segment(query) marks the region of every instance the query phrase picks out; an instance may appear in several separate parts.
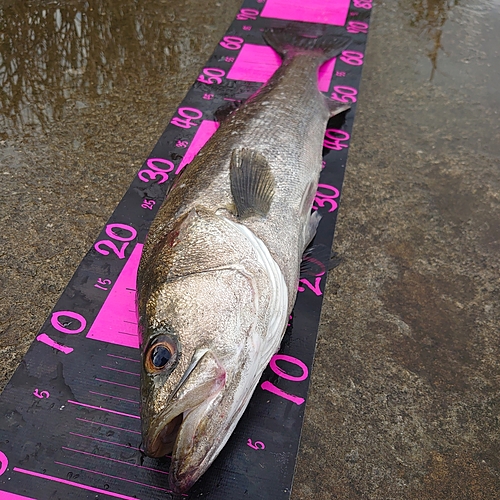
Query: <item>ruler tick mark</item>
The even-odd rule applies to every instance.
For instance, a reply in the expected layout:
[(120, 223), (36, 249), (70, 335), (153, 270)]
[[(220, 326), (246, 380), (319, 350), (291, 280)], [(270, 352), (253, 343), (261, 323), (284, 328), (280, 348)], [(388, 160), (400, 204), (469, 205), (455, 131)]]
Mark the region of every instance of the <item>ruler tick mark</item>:
[(130, 336), (135, 337), (138, 335), (135, 333), (126, 332), (122, 331), (117, 332), (120, 333), (120, 334)]
[(139, 390), (139, 387), (137, 386), (132, 386), (124, 384), (116, 383), (118, 382), (113, 382), (108, 380), (97, 378), (95, 378), (95, 380), (101, 382), (128, 388), (133, 389)]
[(140, 374), (138, 373), (131, 372), (114, 368), (112, 367), (105, 366), (101, 366), (101, 368), (106, 369), (111, 371), (115, 371), (121, 373), (128, 374), (136, 376), (140, 376)]
[(84, 435), (72, 432), (69, 432), (69, 434), (75, 436), (101, 442), (108, 444), (117, 445), (115, 446), (124, 447), (130, 449), (136, 449), (135, 447), (118, 443), (111, 441), (106, 440), (99, 438)]
[[(96, 471), (79, 467), (64, 463), (55, 461), (56, 464), (76, 469), (86, 472), (92, 473), (115, 479), (117, 479), (153, 489), (163, 491), (170, 493), (172, 490), (167, 489), (151, 485), (146, 483), (142, 483), (128, 479), (117, 476), (115, 476)], [(182, 496), (187, 496), (186, 494)]]
[(137, 401), (127, 399), (118, 397), (93, 391), (89, 391), (89, 393), (105, 397), (116, 399), (127, 402), (135, 404), (139, 404), (139, 402)]
[(49, 480), (63, 484), (94, 492), (99, 493), (117, 498), (124, 500), (138, 500), (137, 497), (132, 497), (118, 493), (113, 492), (109, 490), (105, 490), (79, 483), (52, 476), (45, 474), (14, 467), (13, 471)]
[(99, 422), (95, 422), (90, 420), (79, 418), (77, 416), (76, 420), (88, 423), (99, 426), (107, 427), (135, 434), (140, 435), (141, 433), (140, 431), (130, 430), (132, 429), (127, 429), (107, 424)]
[(140, 362), (140, 360), (124, 357), (111, 354), (107, 354), (107, 356), (116, 358), (121, 359), (138, 363)]
[(94, 406), (78, 402), (72, 400), (68, 400), (68, 403), (88, 408), (103, 411), (109, 413), (120, 415), (136, 419), (140, 419), (140, 416), (136, 415), (133, 415), (122, 412), (117, 411), (106, 408)]
[(145, 469), (163, 474), (167, 475), (170, 473), (161, 470), (132, 463), (99, 455), (87, 452), (66, 447), (62, 447), (62, 449), (69, 451), (86, 455), (107, 460), (140, 468)]

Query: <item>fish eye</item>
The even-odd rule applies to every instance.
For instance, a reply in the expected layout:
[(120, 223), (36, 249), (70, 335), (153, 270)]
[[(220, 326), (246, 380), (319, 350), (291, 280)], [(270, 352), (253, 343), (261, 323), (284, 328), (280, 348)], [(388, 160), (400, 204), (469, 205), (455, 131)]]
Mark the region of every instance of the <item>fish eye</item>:
[(164, 367), (172, 357), (172, 354), (168, 348), (163, 345), (156, 345), (151, 351), (151, 359), (152, 363), (156, 368), (160, 369)]
[(172, 340), (165, 336), (160, 336), (148, 349), (145, 358), (145, 369), (150, 373), (156, 373), (161, 371), (168, 367), (171, 367), (177, 357), (177, 346)]

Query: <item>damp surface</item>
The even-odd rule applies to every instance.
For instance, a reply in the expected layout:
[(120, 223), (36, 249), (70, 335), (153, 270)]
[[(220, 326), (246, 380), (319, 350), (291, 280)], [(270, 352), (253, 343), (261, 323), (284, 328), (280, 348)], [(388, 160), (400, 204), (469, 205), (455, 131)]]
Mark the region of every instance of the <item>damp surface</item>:
[[(498, 118), (500, 99), (500, 2), (473, 0), (404, 0), (375, 3), (334, 249), (343, 260), (329, 278), (292, 499), (495, 499), (500, 491), (499, 432), (500, 404), (499, 279), (500, 223), (500, 127)], [(96, 237), (235, 14), (241, 2), (96, 1), (92, 2), (17, 2), (0, 0), (0, 301), (0, 378), (6, 383), (78, 265)]]

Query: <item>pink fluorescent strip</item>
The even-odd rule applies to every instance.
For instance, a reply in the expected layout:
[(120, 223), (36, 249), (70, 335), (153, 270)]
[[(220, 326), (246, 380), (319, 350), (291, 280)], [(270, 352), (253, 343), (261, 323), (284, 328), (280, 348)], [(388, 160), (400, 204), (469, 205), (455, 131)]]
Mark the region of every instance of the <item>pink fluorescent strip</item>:
[(95, 378), (95, 380), (101, 382), (119, 386), (127, 388), (139, 390), (139, 387), (137, 386), (132, 386), (118, 383), (103, 379), (97, 378)]
[(111, 425), (84, 419), (76, 417), (78, 418), (75, 419), (82, 422), (91, 423), (89, 424), (100, 426), (107, 427), (135, 434), (139, 435), (142, 433), (141, 432), (123, 428), (118, 427)]
[(87, 337), (92, 339), (133, 348), (139, 348), (139, 343), (136, 310), (135, 307), (135, 290), (138, 267), (142, 251), (143, 244), (136, 244), (130, 256), (113, 286), (89, 331)]
[[(281, 58), (272, 48), (265, 46), (249, 44), (244, 44), (241, 50), (227, 75), (228, 80), (229, 79), (264, 83), (268, 81), (281, 64)], [(335, 65), (335, 59), (323, 63), (318, 72), (318, 88), (324, 92), (328, 92)]]
[[(172, 491), (171, 490), (155, 486), (148, 484), (135, 481), (117, 476), (115, 476), (96, 471), (91, 470), (71, 465), (55, 461), (54, 463), (60, 465), (91, 473), (97, 474), (103, 476), (128, 482), (138, 485), (162, 491), (169, 493)], [(129, 497), (123, 497), (126, 498), (131, 498)]]
[[(15, 467), (12, 469), (17, 472), (53, 481), (59, 483), (94, 492), (106, 495), (124, 500), (138, 500), (138, 498), (120, 494), (114, 492), (93, 487), (56, 477), (23, 469)], [(6, 496), (6, 500), (10, 500), (10, 498)], [(18, 497), (22, 499), (27, 497)], [(17, 499), (13, 496), (13, 500)]]
[[(136, 307), (135, 302), (137, 271), (142, 251), (143, 245), (137, 243), (135, 247), (108, 295), (94, 322), (90, 328), (87, 337), (92, 339), (123, 346), (135, 348), (139, 348), (139, 342)], [(179, 174), (192, 160), (217, 129), (219, 125), (216, 121), (202, 120), (195, 135), (175, 173)], [(129, 358), (121, 358), (136, 361)]]
[(199, 126), (197, 131), (188, 148), (175, 173), (177, 175), (183, 170), (185, 166), (191, 162), (201, 149), (212, 136), (219, 127), (219, 123), (214, 121), (207, 120), (203, 120)]
[(120, 460), (111, 458), (83, 451), (65, 447), (62, 447), (62, 449), (73, 452), (85, 455), (103, 459), (123, 464), (129, 465), (135, 467), (152, 471), (167, 475), (169, 474), (168, 472), (148, 467), (130, 463), (131, 462), (127, 462)]
[(32, 498), (31, 497), (27, 497), (3, 491), (0, 491), (0, 500), (36, 500)]
[(92, 409), (103, 411), (109, 413), (115, 414), (132, 418), (136, 419), (140, 419), (140, 417), (138, 416), (125, 413), (101, 407), (94, 406), (78, 402), (72, 400), (68, 400), (68, 404), (69, 403)]
[(350, 3), (350, 0), (337, 0), (325, 2), (324, 0), (267, 0), (261, 12), (261, 17), (325, 24), (344, 26), (346, 21)]

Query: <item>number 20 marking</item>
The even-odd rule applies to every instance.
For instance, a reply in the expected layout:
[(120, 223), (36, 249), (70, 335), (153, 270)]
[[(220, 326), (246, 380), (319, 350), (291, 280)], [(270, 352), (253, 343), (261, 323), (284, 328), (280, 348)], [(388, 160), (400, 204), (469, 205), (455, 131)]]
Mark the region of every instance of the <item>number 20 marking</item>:
[(254, 9), (251, 9), (245, 8), (240, 10), (236, 17), (237, 20), (256, 20), (258, 15), (259, 15), (259, 11)]
[[(106, 248), (106, 247), (112, 250), (117, 255), (119, 259), (125, 259), (125, 250), (131, 240), (135, 239), (137, 235), (137, 231), (132, 227), (128, 225), (117, 223), (107, 225), (105, 231), (108, 236), (113, 239), (122, 242), (124, 242), (120, 249), (112, 240), (102, 240), (95, 243), (94, 248), (101, 254), (107, 256), (110, 252)], [(116, 229), (122, 229), (130, 232), (130, 235), (126, 237), (119, 236), (113, 231)]]

